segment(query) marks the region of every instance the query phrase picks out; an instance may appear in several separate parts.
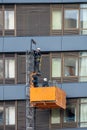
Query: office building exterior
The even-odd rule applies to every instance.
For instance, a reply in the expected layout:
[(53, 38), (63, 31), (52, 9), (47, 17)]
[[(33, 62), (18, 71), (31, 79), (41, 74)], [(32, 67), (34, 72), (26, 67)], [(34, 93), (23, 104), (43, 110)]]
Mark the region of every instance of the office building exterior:
[(59, 108), (53, 109), (35, 109), (35, 113), (34, 124), (36, 130), (87, 130), (87, 61), (87, 4), (87, 0), (0, 0), (0, 130), (27, 130), (26, 119), (26, 58), (26, 52), (30, 50), (30, 46), (32, 38), (36, 43), (36, 47), (42, 48), (41, 49), (42, 54), (41, 59), (41, 81), (45, 76), (49, 80), (57, 83), (57, 85), (65, 91), (67, 96), (67, 102), (66, 106), (67, 106), (65, 110)]

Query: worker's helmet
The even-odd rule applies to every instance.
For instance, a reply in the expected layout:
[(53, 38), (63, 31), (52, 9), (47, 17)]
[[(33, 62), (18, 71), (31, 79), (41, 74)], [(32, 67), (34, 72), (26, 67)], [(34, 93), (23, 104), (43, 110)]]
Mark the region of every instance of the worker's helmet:
[(36, 49), (40, 51), (40, 48), (38, 48)]
[(45, 81), (47, 81), (47, 78), (42, 79)]

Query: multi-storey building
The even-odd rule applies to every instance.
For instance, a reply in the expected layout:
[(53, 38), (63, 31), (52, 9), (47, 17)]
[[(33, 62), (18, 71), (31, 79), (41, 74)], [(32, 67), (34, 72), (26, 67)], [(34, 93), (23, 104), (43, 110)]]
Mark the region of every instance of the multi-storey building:
[(41, 48), (42, 55), (41, 59), (41, 70), (42, 74), (41, 78), (47, 77), (49, 80), (57, 82), (59, 87), (66, 91), (67, 97), (67, 106), (65, 110), (59, 109), (46, 109), (44, 110), (40, 109), (36, 109), (35, 114), (35, 119), (34, 123), (36, 130), (58, 130), (62, 129), (67, 130), (87, 130), (87, 62), (86, 64), (87, 58), (87, 0), (0, 0), (0, 130), (26, 130), (26, 69), (26, 52), (30, 50), (31, 39), (34, 39), (37, 44), (37, 47)]

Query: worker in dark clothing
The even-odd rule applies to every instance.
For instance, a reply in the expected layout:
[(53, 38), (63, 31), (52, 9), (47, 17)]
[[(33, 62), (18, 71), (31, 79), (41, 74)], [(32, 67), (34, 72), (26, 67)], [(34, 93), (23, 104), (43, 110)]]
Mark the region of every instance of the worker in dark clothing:
[(42, 86), (44, 87), (48, 87), (49, 86), (47, 78), (45, 78), (44, 77)]
[(38, 76), (37, 75), (33, 75), (33, 81), (34, 87), (38, 87)]
[(34, 57), (34, 72), (39, 73), (40, 73), (40, 67), (41, 55), (40, 48), (36, 48), (38, 49), (34, 50), (34, 55), (33, 53)]

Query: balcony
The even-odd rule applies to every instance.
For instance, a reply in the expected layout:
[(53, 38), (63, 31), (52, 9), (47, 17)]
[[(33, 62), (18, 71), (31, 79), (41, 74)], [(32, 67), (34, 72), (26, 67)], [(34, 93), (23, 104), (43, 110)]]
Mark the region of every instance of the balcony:
[(49, 86), (51, 87), (30, 87), (30, 102), (32, 107), (43, 108), (43, 109), (46, 108), (61, 108), (65, 109), (66, 107), (66, 94), (63, 90), (59, 88), (54, 86)]

